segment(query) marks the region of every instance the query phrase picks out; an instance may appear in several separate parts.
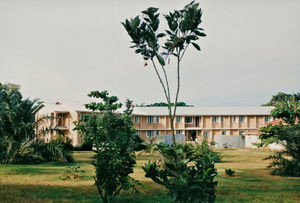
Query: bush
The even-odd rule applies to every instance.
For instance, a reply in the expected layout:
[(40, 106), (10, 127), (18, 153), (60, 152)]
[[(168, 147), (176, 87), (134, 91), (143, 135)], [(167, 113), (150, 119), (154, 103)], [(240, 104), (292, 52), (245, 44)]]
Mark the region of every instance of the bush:
[(231, 177), (234, 176), (235, 171), (230, 168), (229, 169), (225, 169), (225, 173), (229, 176)]
[(112, 199), (119, 194), (121, 190), (136, 189), (134, 185), (138, 181), (134, 181), (129, 175), (133, 170), (136, 163), (135, 157), (135, 153), (140, 147), (142, 140), (135, 134), (135, 130), (133, 127), (131, 116), (128, 112), (132, 112), (130, 104), (123, 115), (114, 111), (121, 107), (121, 103), (116, 103), (119, 99), (114, 96), (109, 97), (106, 91), (101, 92), (97, 91), (94, 91), (89, 94), (90, 97), (102, 98), (103, 102), (97, 103), (92, 103), (85, 105), (88, 109), (93, 110), (93, 113), (85, 116), (76, 126), (76, 128), (86, 141), (92, 143), (95, 148), (95, 160), (93, 161), (96, 171), (94, 179), (99, 194), (103, 202), (111, 202)]
[(190, 144), (180, 144), (173, 146), (171, 146), (160, 144), (156, 146), (162, 157), (160, 161), (149, 161), (143, 168), (146, 173), (146, 177), (150, 178), (157, 183), (165, 186), (169, 191), (169, 193), (175, 202), (214, 202), (215, 198), (215, 190), (218, 183), (213, 179), (218, 175), (214, 165), (217, 156), (214, 156), (206, 141), (200, 145), (194, 146)]
[(80, 166), (76, 166), (72, 167), (71, 166), (67, 166), (65, 172), (64, 170), (64, 175), (63, 179), (66, 180), (80, 179), (84, 177), (84, 175), (85, 171), (81, 169), (80, 170)]
[(293, 96), (290, 100), (279, 102), (276, 103), (276, 108), (272, 110), (271, 115), (275, 118), (281, 118), (284, 122), (277, 125), (270, 125), (260, 128), (260, 132), (263, 132), (260, 136), (263, 145), (267, 145), (274, 142), (282, 144), (284, 148), (283, 150), (272, 155), (265, 159), (273, 161), (269, 167), (273, 169), (271, 173), (275, 175), (290, 176), (300, 176), (300, 122), (299, 124), (300, 116), (300, 101), (296, 100)]
[(33, 147), (35, 152), (37, 153), (39, 158), (43, 161), (54, 161), (69, 162), (73, 162), (74, 160), (72, 151), (73, 147), (70, 142), (72, 142), (70, 140), (66, 142), (65, 142), (58, 136), (57, 138), (53, 140), (46, 144), (43, 140), (39, 140), (39, 141), (35, 143)]
[(92, 151), (92, 144), (90, 143), (85, 142), (79, 145), (75, 146), (73, 150), (76, 151)]

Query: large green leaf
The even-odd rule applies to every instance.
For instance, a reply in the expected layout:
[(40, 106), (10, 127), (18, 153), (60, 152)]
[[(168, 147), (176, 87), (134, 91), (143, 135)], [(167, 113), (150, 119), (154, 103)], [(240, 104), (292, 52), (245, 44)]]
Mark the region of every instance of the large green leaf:
[(192, 43), (192, 44), (196, 49), (200, 51), (201, 49), (199, 45), (193, 42)]
[(157, 58), (159, 62), (162, 66), (165, 66), (165, 60), (163, 59), (164, 58), (159, 55), (156, 55)]

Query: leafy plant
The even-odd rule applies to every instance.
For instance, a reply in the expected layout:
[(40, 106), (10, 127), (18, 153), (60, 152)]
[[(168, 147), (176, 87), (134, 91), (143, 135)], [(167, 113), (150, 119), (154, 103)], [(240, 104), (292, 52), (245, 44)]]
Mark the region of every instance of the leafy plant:
[(67, 166), (65, 172), (64, 170), (64, 175), (63, 179), (66, 180), (80, 179), (84, 178), (85, 171), (81, 169), (80, 170), (80, 166)]
[(300, 116), (300, 101), (294, 98), (292, 98), (284, 102), (276, 102), (276, 108), (271, 112), (271, 116), (277, 118), (281, 118), (286, 124), (281, 123), (277, 125), (270, 125), (260, 128), (261, 133), (260, 138), (262, 141), (263, 145), (267, 145), (271, 143), (279, 143), (284, 146), (284, 149), (266, 158), (268, 160), (273, 160), (269, 167), (273, 169), (272, 174), (280, 175), (293, 176), (300, 176), (300, 122), (299, 124)]
[(229, 169), (225, 169), (225, 173), (229, 176), (231, 177), (234, 176), (235, 171), (230, 168)]
[[(196, 42), (201, 37), (205, 37), (206, 35), (200, 27), (202, 12), (198, 4), (193, 1), (180, 10), (176, 10), (165, 15), (164, 16), (167, 22), (168, 28), (165, 32), (159, 32), (159, 26), (160, 22), (158, 8), (151, 7), (141, 12), (142, 14), (142, 19), (138, 16), (131, 19), (127, 19), (122, 23), (127, 32), (132, 39), (131, 43), (133, 44), (130, 48), (135, 49), (135, 53), (141, 55), (145, 61), (145, 66), (147, 66), (149, 61), (150, 61), (161, 84), (163, 89), (164, 95), (166, 99), (169, 113), (173, 144), (175, 143), (174, 119), (176, 115), (176, 108), (177, 108), (180, 86), (180, 76), (181, 62), (189, 45), (191, 45), (195, 48), (200, 51), (200, 47)], [(173, 104), (171, 101), (171, 93), (166, 68), (172, 57), (175, 57), (176, 62), (177, 84), (175, 98)], [(165, 37), (167, 38), (164, 42), (160, 42), (160, 40)]]
[(123, 190), (131, 189), (136, 190), (136, 181), (128, 175), (133, 173), (133, 169), (136, 163), (135, 156), (135, 152), (140, 148), (142, 141), (135, 132), (131, 118), (132, 106), (128, 103), (126, 110), (121, 114), (115, 111), (123, 105), (121, 103), (117, 103), (118, 99), (116, 96), (108, 96), (108, 91), (92, 91), (88, 96), (100, 99), (103, 101), (98, 103), (94, 102), (86, 105), (86, 108), (94, 112), (85, 116), (81, 121), (82, 122), (76, 124), (76, 128), (80, 133), (88, 142), (92, 143), (95, 148), (95, 159), (93, 163), (96, 169), (95, 184), (101, 197), (103, 202), (109, 202)]
[(18, 85), (10, 84), (0, 84), (0, 163), (7, 164), (30, 163), (52, 160), (56, 160), (67, 161), (72, 159), (72, 155), (70, 151), (68, 154), (68, 158), (66, 151), (61, 142), (60, 143), (56, 142), (45, 143), (42, 138), (45, 133), (49, 129), (40, 129), (39, 127), (45, 120), (52, 119), (49, 117), (45, 117), (35, 120), (35, 112), (39, 107), (41, 103), (37, 100), (24, 99), (19, 91), (20, 87)]
[[(214, 202), (215, 198), (215, 191), (217, 183), (214, 179), (217, 175), (217, 171), (215, 168), (214, 164), (216, 160), (214, 156), (211, 156), (211, 150), (206, 141), (200, 145), (194, 146), (190, 144), (179, 144), (171, 146), (160, 144), (156, 146), (162, 156), (162, 159), (158, 161), (149, 161), (143, 168), (146, 174), (145, 176), (152, 179), (153, 181), (166, 187), (169, 191), (169, 193), (175, 202)], [(210, 151), (206, 150), (210, 149)]]

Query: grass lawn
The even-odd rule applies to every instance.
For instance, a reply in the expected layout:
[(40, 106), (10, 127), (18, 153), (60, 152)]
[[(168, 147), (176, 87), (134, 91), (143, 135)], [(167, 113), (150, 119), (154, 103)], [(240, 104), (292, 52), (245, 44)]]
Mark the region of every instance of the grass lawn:
[[(54, 163), (47, 163), (35, 165), (0, 165), (0, 202), (99, 202), (99, 199), (93, 178), (94, 168), (90, 163), (92, 158), (93, 152), (75, 152), (75, 163), (70, 164)], [(216, 164), (219, 174), (218, 178), (217, 197), (216, 202), (300, 202), (300, 178), (274, 176), (270, 175), (270, 170), (266, 168), (269, 162), (262, 160), (272, 152), (246, 149), (236, 149), (234, 150), (222, 150), (222, 163)], [(115, 202), (171, 202), (166, 190), (162, 186), (158, 185), (151, 180), (144, 177), (143, 171), (141, 167), (152, 156), (143, 154), (137, 157), (137, 165), (134, 172), (133, 177), (141, 181), (143, 186), (140, 190), (144, 193), (137, 197), (126, 192), (122, 192)], [(73, 166), (79, 166), (86, 171), (86, 178), (79, 180), (63, 180), (63, 173), (68, 165)], [(230, 177), (226, 176), (224, 170), (230, 168), (236, 171), (235, 177)]]

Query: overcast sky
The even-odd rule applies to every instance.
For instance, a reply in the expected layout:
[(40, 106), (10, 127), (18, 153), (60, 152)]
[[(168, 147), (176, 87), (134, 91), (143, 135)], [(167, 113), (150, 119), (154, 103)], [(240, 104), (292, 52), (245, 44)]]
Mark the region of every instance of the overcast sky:
[[(151, 66), (143, 67), (144, 63), (141, 56), (134, 54), (134, 50), (130, 49), (130, 39), (120, 22), (130, 17), (135, 17), (142, 10), (151, 6), (159, 7), (162, 14), (174, 9), (180, 9), (190, 1), (178, 0), (113, 0), (109, 1), (99, 0), (0, 0), (0, 83), (11, 82), (21, 85), (22, 91), (25, 97), (38, 98), (48, 103), (57, 101), (77, 103), (84, 103), (88, 102), (87, 93), (92, 90), (108, 90), (112, 95), (116, 95), (123, 101), (127, 98), (133, 99), (136, 104), (164, 101), (163, 92)], [(207, 36), (199, 41), (202, 51), (197, 53), (191, 46), (182, 62), (182, 84), (179, 100), (198, 106), (253, 106), (265, 103), (275, 94), (280, 91), (291, 93), (300, 91), (300, 0), (203, 0), (199, 3), (203, 11), (202, 24)], [(170, 77), (174, 77), (175, 66), (167, 67)], [(171, 85), (175, 85), (174, 80)]]

